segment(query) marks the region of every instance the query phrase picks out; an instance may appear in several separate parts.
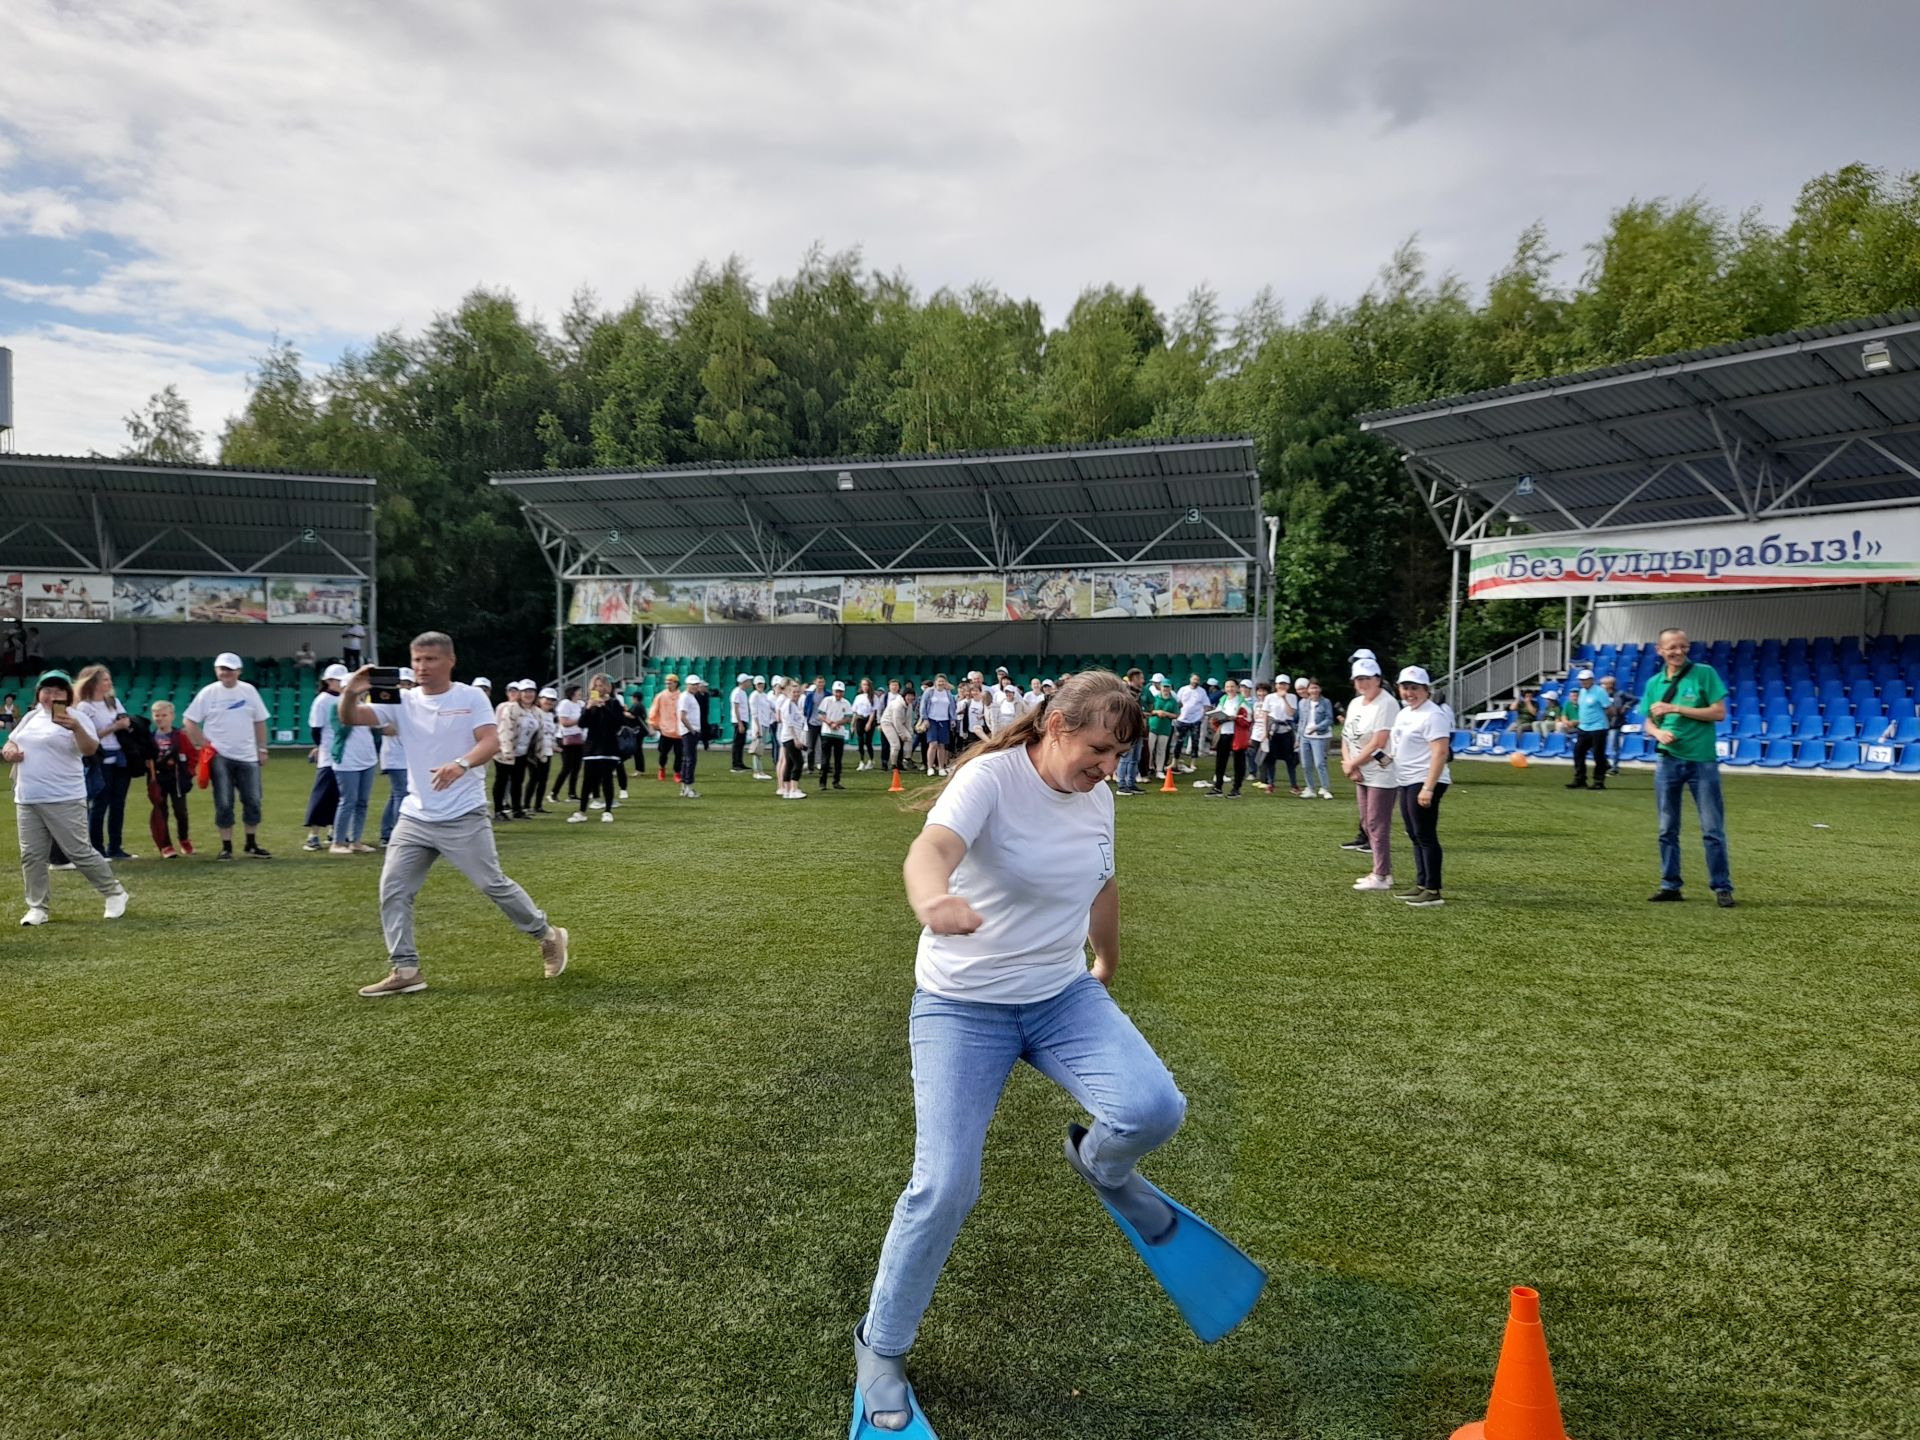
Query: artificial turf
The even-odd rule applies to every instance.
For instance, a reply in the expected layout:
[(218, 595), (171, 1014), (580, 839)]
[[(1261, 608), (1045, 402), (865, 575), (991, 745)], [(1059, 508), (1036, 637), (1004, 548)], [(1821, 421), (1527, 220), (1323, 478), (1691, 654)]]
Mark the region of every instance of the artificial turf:
[[(56, 875), (55, 925), (0, 931), (0, 1437), (835, 1437), (846, 1431), (850, 1339), (913, 1142), (905, 1027), (915, 937), (898, 865), (918, 824), (872, 773), (794, 805), (725, 770), (714, 751), (696, 804), (647, 779), (612, 825), (532, 821), (502, 830), (504, 863), (573, 935), (573, 967), (544, 982), (535, 949), (444, 866), (420, 902), (428, 993), (373, 1002), (352, 993), (385, 970), (373, 895), (379, 862), (298, 852), (305, 767), (276, 758), (268, 775), (270, 863), (130, 863), (131, 913), (110, 925), (77, 875)], [(1365, 861), (1334, 847), (1354, 831), (1352, 801), (1148, 795), (1119, 805), (1124, 959), (1116, 992), (1190, 1095), (1189, 1122), (1147, 1173), (1236, 1238), (1271, 1271), (1269, 1292), (1243, 1329), (1211, 1349), (1195, 1342), (1058, 1154), (1072, 1102), (1030, 1071), (1017, 1074), (989, 1136), (984, 1193), (953, 1254), (911, 1363), (917, 1390), (943, 1437), (1439, 1437), (1484, 1411), (1510, 1284), (1539, 1286), (1568, 1429), (1578, 1438), (1783, 1436), (1857, 1440), (1920, 1436), (1920, 964), (1914, 957), (1920, 792), (1893, 782), (1727, 777), (1737, 910), (1711, 906), (1690, 814), (1686, 840), (1693, 904), (1648, 906), (1655, 875), (1650, 777), (1630, 772), (1603, 794), (1566, 793), (1564, 768), (1460, 764), (1444, 812), (1448, 906), (1420, 912), (1349, 888)]]

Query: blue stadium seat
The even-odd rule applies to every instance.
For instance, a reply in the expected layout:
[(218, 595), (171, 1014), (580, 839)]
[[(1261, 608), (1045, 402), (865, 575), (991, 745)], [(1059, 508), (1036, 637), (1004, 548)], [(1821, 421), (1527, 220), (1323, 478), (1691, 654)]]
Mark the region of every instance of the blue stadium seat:
[(1809, 770), (1820, 768), (1825, 762), (1828, 747), (1825, 739), (1807, 739), (1797, 741), (1796, 753), (1790, 764), (1790, 768)]
[[(1890, 744), (1881, 747), (1873, 742), (1860, 746), (1860, 754), (1854, 765), (1855, 769), (1866, 772), (1882, 772), (1892, 769), (1899, 754), (1899, 748)], [(1873, 752), (1876, 748), (1885, 750), (1885, 758), (1873, 759)]]
[(1532, 755), (1538, 753), (1541, 749), (1542, 737), (1531, 731), (1520, 734), (1517, 749), (1520, 753)]
[(1818, 712), (1808, 710), (1797, 716), (1792, 736), (1795, 741), (1806, 742), (1823, 739), (1825, 733), (1824, 722)]
[(1850, 714), (1842, 713), (1830, 717), (1827, 722), (1826, 738), (1832, 742), (1851, 741), (1857, 737), (1858, 731), (1854, 717)]
[(1571, 753), (1567, 734), (1556, 732), (1544, 738), (1544, 742), (1537, 752), (1541, 758), (1565, 758)]
[(1786, 738), (1772, 738), (1767, 741), (1759, 763), (1761, 768), (1781, 768), (1791, 764), (1794, 752), (1794, 742)]
[(1626, 734), (1622, 738), (1619, 756), (1620, 761), (1637, 761), (1653, 758), (1648, 738), (1640, 734)]
[(1764, 733), (1764, 723), (1762, 715), (1754, 709), (1743, 707), (1735, 725), (1734, 734), (1737, 739), (1742, 739), (1758, 737)]
[(1749, 767), (1758, 764), (1762, 751), (1762, 743), (1758, 738), (1749, 737), (1736, 740), (1731, 754), (1724, 763), (1738, 767)]
[(1920, 741), (1906, 745), (1893, 769), (1896, 773), (1909, 774), (1920, 774)]
[(1861, 747), (1853, 740), (1844, 740), (1833, 744), (1822, 768), (1832, 771), (1842, 771), (1856, 768), (1861, 760)]
[(1451, 743), (1453, 751), (1457, 754), (1470, 752), (1472, 748), (1472, 732), (1465, 730), (1454, 730)]

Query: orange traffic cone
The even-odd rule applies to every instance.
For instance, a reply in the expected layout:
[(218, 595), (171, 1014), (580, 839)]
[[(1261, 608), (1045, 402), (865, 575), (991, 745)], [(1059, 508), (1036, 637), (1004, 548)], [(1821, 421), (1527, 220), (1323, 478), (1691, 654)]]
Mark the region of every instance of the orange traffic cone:
[(1175, 770), (1171, 761), (1167, 766), (1164, 783), (1161, 789), (1161, 793), (1177, 793), (1177, 786), (1175, 782)]
[(1569, 1440), (1563, 1424), (1539, 1312), (1539, 1293), (1530, 1287), (1516, 1286), (1510, 1292), (1510, 1311), (1486, 1418), (1453, 1431), (1452, 1440)]
[(1509, 758), (1509, 763), (1514, 769), (1528, 769), (1530, 763), (1528, 755), (1524, 752), (1515, 751)]
[(901, 770), (896, 766), (892, 771), (892, 781), (888, 793), (901, 793), (904, 788), (901, 782)]

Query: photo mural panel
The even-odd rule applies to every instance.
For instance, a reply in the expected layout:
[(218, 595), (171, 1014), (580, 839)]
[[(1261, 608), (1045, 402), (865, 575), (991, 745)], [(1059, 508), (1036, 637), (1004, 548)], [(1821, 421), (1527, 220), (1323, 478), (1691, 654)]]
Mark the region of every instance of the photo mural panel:
[(184, 577), (124, 576), (113, 577), (113, 618), (119, 621), (180, 623), (187, 619), (187, 581)]
[(707, 590), (710, 582), (703, 580), (653, 580), (631, 581), (631, 623), (638, 625), (655, 624), (683, 625), (705, 623)]
[(922, 574), (917, 578), (918, 622), (979, 622), (1001, 618), (1005, 613), (1006, 585), (1002, 575), (980, 572), (956, 574)]
[(1172, 598), (1171, 572), (1169, 566), (1099, 570), (1091, 572), (1091, 618), (1104, 619), (1164, 617), (1170, 613)]
[(704, 601), (707, 623), (765, 623), (774, 617), (774, 587), (765, 581), (756, 580), (708, 581)]
[(1171, 565), (1171, 605), (1167, 613), (1177, 616), (1207, 614), (1242, 614), (1248, 609), (1248, 563), (1239, 561), (1220, 563), (1192, 563)]
[(843, 581), (838, 577), (801, 576), (775, 579), (772, 588), (773, 619), (778, 623), (839, 624), (843, 613)]
[(109, 576), (93, 574), (61, 574), (46, 572), (26, 572), (22, 578), (24, 619), (28, 620), (104, 622), (112, 618), (112, 585)]
[(361, 622), (363, 593), (360, 582), (352, 578), (332, 577), (270, 577), (267, 581), (268, 618), (270, 623), (299, 624), (348, 624)]
[(868, 576), (847, 578), (843, 585), (842, 624), (883, 624), (916, 622), (917, 589), (915, 577)]
[(0, 621), (10, 621), (22, 618), (22, 611), (24, 587), (24, 576), (21, 572), (0, 573)]
[(1037, 620), (1045, 621), (1093, 618), (1092, 572), (1084, 570), (1011, 571), (1006, 577), (1005, 614), (1007, 619), (1016, 621)]
[(262, 577), (187, 577), (183, 580), (186, 620), (195, 623), (220, 623), (243, 624), (267, 623), (268, 615), (265, 583)]

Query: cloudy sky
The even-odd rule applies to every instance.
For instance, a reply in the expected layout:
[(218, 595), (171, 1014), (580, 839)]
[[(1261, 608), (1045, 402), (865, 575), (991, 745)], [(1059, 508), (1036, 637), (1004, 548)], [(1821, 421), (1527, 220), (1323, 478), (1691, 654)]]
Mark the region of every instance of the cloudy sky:
[(0, 342), (15, 350), (17, 448), (51, 454), (118, 449), (123, 415), (168, 381), (179, 383), (210, 439), (242, 401), (249, 362), (278, 333), (320, 364), (387, 327), (415, 328), (477, 284), (507, 288), (548, 318), (583, 284), (610, 300), (671, 289), (699, 260), (739, 253), (762, 279), (789, 272), (810, 242), (861, 247), (871, 265), (903, 269), (922, 290), (984, 279), (1060, 315), (1086, 283), (1141, 284), (1167, 308), (1204, 281), (1233, 308), (1267, 284), (1295, 311), (1319, 294), (1352, 298), (1401, 239), (1417, 231), (1436, 264), (1482, 283), (1529, 221), (1544, 219), (1571, 275), (1611, 209), (1629, 198), (1694, 194), (1782, 219), (1804, 179), (1857, 159), (1899, 170), (1920, 167), (1920, 88), (1911, 83), (1920, 8), (1901, 0), (1834, 6), (1758, 0), (1591, 4), (1328, 0), (566, 0), (6, 0), (0, 7)]

